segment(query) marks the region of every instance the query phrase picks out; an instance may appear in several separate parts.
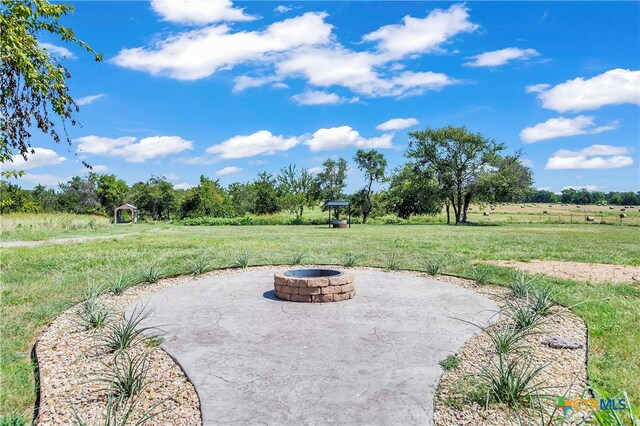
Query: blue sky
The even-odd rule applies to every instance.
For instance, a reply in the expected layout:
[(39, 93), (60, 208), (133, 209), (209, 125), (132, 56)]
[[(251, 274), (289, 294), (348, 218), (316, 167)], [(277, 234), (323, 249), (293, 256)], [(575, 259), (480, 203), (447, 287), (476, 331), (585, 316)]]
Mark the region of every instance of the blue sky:
[[(393, 167), (403, 164), (409, 130), (460, 124), (507, 144), (509, 153), (523, 148), (525, 161), (534, 171), (535, 187), (558, 191), (566, 187), (612, 190), (640, 190), (639, 148), (640, 122), (640, 2), (434, 2), (234, 2), (222, 0), (155, 0), (151, 1), (74, 2), (77, 11), (64, 22), (106, 58), (99, 64), (77, 47), (43, 35), (39, 42), (54, 55), (62, 55), (72, 75), (69, 87), (81, 105), (80, 126), (69, 128), (72, 146), (56, 145), (37, 133), (32, 142), (37, 152), (25, 164), (17, 157), (14, 165), (27, 173), (18, 183), (28, 188), (40, 183), (52, 185), (84, 172), (80, 160), (86, 160), (100, 172), (115, 173), (131, 184), (153, 174), (166, 176), (180, 188), (197, 183), (200, 174), (218, 178), (223, 184), (250, 180), (262, 170), (276, 173), (290, 162), (314, 170), (330, 155), (351, 159), (358, 148), (379, 148)], [(359, 170), (350, 173), (348, 190), (356, 190), (363, 182)]]

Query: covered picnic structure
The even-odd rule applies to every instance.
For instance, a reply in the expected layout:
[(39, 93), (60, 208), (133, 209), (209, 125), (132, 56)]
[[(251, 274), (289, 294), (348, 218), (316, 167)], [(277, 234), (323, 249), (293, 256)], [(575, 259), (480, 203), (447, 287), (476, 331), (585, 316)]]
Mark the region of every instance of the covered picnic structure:
[[(332, 201), (327, 201), (325, 205), (328, 209), (329, 215), (329, 227), (342, 228), (351, 227), (350, 205), (350, 201), (330, 200)], [(343, 223), (339, 218), (339, 210), (342, 206), (347, 208), (348, 219), (347, 223)], [(333, 207), (336, 219), (332, 222), (331, 215), (331, 211)]]
[[(136, 223), (138, 219), (138, 208), (130, 204), (124, 204), (114, 209), (114, 224), (123, 223)], [(121, 213), (123, 210), (127, 210), (131, 212), (131, 221), (127, 222), (122, 221), (122, 217)]]

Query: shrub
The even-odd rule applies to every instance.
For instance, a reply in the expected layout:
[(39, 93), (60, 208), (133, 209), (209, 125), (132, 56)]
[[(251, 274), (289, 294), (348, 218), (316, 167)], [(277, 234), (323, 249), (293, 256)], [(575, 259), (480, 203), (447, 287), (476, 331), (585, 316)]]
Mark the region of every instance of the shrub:
[(533, 291), (531, 304), (533, 309), (538, 315), (545, 316), (549, 315), (551, 313), (551, 309), (556, 305), (552, 298), (552, 291), (547, 287), (538, 287)]
[(386, 265), (386, 269), (390, 271), (398, 270), (400, 266), (399, 260), (396, 253), (394, 251), (389, 257)]
[(489, 282), (489, 278), (492, 271), (485, 265), (472, 265), (471, 272), (471, 276), (474, 281), (479, 285), (485, 285)]
[(237, 267), (244, 269), (248, 267), (250, 263), (249, 257), (248, 253), (244, 252), (243, 252), (236, 254), (235, 259), (234, 266)]
[(454, 370), (458, 368), (461, 362), (460, 358), (454, 355), (449, 355), (443, 360), (439, 362), (439, 365), (446, 371)]
[(426, 259), (424, 263), (425, 263), (425, 269), (428, 274), (432, 276), (439, 274), (444, 265), (444, 260), (445, 260), (444, 256), (439, 256), (441, 257), (430, 259)]
[(514, 302), (516, 303), (506, 302), (511, 311), (511, 319), (516, 330), (525, 330), (534, 328), (541, 324), (542, 320), (541, 315), (534, 308), (534, 307), (529, 299), (525, 299)]
[(531, 284), (535, 279), (528, 279), (526, 275), (520, 271), (516, 271), (513, 275), (512, 279), (509, 286), (512, 291), (513, 295), (518, 298), (527, 298), (530, 291)]
[(86, 293), (86, 298), (80, 305), (79, 317), (83, 325), (88, 329), (97, 329), (105, 326), (111, 314), (110, 309), (100, 300), (99, 296), (100, 292), (99, 288), (92, 287)]
[(298, 265), (302, 264), (303, 261), (306, 256), (306, 253), (302, 251), (293, 255), (293, 256), (290, 263), (292, 265)]
[(358, 264), (358, 257), (352, 253), (347, 253), (343, 262), (343, 266), (348, 267), (352, 267)]
[(194, 275), (200, 275), (210, 270), (211, 269), (209, 259), (204, 255), (203, 255), (195, 259), (190, 260), (188, 266), (188, 271)]
[(498, 362), (493, 362), (492, 365), (484, 369), (480, 372), (479, 377), (488, 387), (488, 400), (505, 404), (512, 408), (516, 408), (523, 405), (528, 402), (544, 388), (541, 383), (537, 382), (537, 378), (543, 370), (545, 365), (533, 368), (530, 361), (523, 361), (519, 358), (509, 359), (503, 355), (498, 355)]
[(151, 316), (152, 311), (147, 311), (144, 305), (140, 310), (136, 307), (131, 314), (129, 318), (123, 317), (120, 320), (108, 323), (104, 328), (104, 334), (99, 337), (97, 346), (111, 353), (116, 352), (123, 351), (136, 344), (145, 342), (148, 338), (143, 333), (152, 330), (158, 330), (158, 327), (142, 327), (140, 324)]
[(530, 329), (519, 330), (514, 326), (509, 327), (503, 327), (499, 328), (493, 327), (489, 330), (485, 329), (485, 333), (489, 336), (493, 343), (497, 354), (506, 355), (523, 349), (521, 342), (522, 339), (530, 334)]
[(152, 265), (145, 269), (141, 273), (141, 277), (142, 281), (150, 284), (155, 283), (160, 279), (164, 272), (155, 265)]
[(149, 365), (146, 352), (141, 353), (133, 358), (126, 352), (120, 352), (115, 355), (112, 368), (104, 372), (104, 377), (99, 380), (107, 385), (107, 391), (117, 399), (121, 401), (129, 399), (137, 395), (148, 385), (147, 376)]
[(112, 276), (110, 280), (110, 284), (109, 288), (112, 293), (117, 296), (122, 294), (126, 289), (132, 285), (131, 280), (122, 272)]

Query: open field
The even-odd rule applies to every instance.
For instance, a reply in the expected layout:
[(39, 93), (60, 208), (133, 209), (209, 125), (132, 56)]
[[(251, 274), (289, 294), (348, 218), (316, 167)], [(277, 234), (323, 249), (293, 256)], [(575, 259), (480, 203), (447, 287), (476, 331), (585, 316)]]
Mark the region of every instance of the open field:
[[(424, 270), (424, 259), (445, 255), (447, 260), (446, 273), (469, 277), (473, 260), (526, 260), (537, 259), (630, 265), (640, 265), (640, 228), (623, 226), (595, 226), (591, 224), (558, 225), (550, 224), (515, 224), (499, 226), (358, 226), (345, 230), (332, 230), (322, 226), (210, 227), (138, 224), (134, 226), (101, 226), (94, 229), (61, 229), (48, 234), (38, 229), (11, 234), (9, 239), (33, 239), (83, 235), (94, 236), (130, 234), (125, 237), (90, 241), (81, 244), (47, 245), (31, 248), (6, 248), (2, 250), (1, 369), (0, 414), (19, 413), (28, 416), (35, 398), (32, 369), (29, 353), (39, 331), (61, 312), (82, 298), (88, 284), (107, 285), (116, 274), (123, 272), (134, 278), (153, 265), (161, 269), (164, 276), (189, 273), (189, 262), (204, 255), (208, 258), (212, 267), (229, 267), (239, 253), (247, 253), (251, 264), (289, 264), (294, 255), (305, 252), (304, 264), (341, 264), (349, 256), (356, 257), (358, 265), (386, 267), (391, 257), (398, 259), (400, 269)], [(640, 337), (640, 283), (585, 283), (549, 278), (545, 281), (554, 289), (556, 301), (573, 308), (587, 322), (590, 332), (590, 359), (589, 374), (593, 385), (612, 393), (627, 390), (637, 406), (640, 393), (640, 354), (636, 348)], [(491, 283), (506, 284), (510, 278), (509, 268), (492, 267)]]

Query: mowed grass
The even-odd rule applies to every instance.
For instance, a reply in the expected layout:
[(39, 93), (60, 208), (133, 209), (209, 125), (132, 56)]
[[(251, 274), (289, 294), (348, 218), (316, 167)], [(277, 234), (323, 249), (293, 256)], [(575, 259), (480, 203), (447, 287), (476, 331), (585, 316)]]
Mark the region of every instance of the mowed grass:
[[(306, 264), (341, 264), (349, 258), (356, 258), (358, 265), (387, 267), (390, 257), (396, 259), (399, 269), (424, 270), (425, 259), (445, 255), (445, 273), (470, 276), (472, 260), (522, 260), (539, 259), (635, 265), (640, 264), (640, 229), (634, 227), (580, 225), (551, 225), (453, 226), (440, 225), (412, 226), (357, 226), (342, 231), (318, 226), (204, 227), (161, 226), (137, 224), (124, 231), (112, 231), (117, 225), (95, 230), (91, 235), (109, 235), (113, 232), (132, 233), (125, 238), (98, 240), (80, 244), (48, 245), (32, 248), (10, 248), (2, 250), (1, 359), (0, 414), (19, 413), (29, 417), (35, 399), (33, 370), (30, 359), (30, 351), (39, 331), (70, 305), (81, 300), (88, 285), (109, 285), (109, 279), (120, 273), (139, 275), (153, 264), (166, 275), (188, 274), (192, 260), (205, 256), (217, 267), (227, 267), (234, 263), (238, 254), (247, 253), (250, 264), (288, 264), (296, 254), (304, 252)], [(587, 321), (590, 331), (590, 378), (593, 384), (611, 393), (627, 390), (637, 406), (640, 393), (640, 293), (640, 283), (588, 284), (549, 279), (549, 283), (560, 303), (570, 306)], [(491, 267), (490, 282), (505, 285), (510, 277), (509, 269)]]

